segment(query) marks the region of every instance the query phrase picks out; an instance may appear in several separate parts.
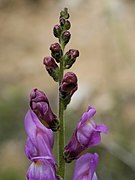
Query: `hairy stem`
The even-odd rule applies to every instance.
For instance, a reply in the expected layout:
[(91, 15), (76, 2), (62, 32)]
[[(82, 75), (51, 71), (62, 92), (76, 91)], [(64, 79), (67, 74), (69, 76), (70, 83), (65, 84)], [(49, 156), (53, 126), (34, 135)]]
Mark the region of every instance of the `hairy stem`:
[[(65, 139), (65, 129), (63, 117), (64, 113), (64, 109), (62, 99), (60, 98), (60, 94), (59, 97), (59, 119), (60, 123), (59, 136), (59, 159), (58, 157), (59, 161), (59, 174), (64, 180), (65, 166), (65, 161), (63, 157), (63, 153), (65, 142), (64, 143)], [(63, 78), (64, 71), (63, 64), (63, 60), (61, 60), (60, 65), (59, 83), (59, 87), (61, 83), (61, 82)], [(63, 53), (64, 55), (64, 44), (63, 46), (61, 42), (61, 44)]]

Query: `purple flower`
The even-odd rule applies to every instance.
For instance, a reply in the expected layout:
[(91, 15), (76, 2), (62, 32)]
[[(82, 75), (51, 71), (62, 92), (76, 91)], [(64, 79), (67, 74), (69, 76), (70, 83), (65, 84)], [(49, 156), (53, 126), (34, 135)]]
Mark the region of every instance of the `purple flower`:
[(57, 131), (59, 127), (59, 121), (57, 120), (57, 116), (53, 113), (49, 104), (48, 98), (47, 97), (44, 92), (41, 91), (37, 89), (33, 89), (30, 95), (30, 106), (33, 111), (38, 117), (42, 123), (46, 125), (46, 127), (52, 129), (53, 131)]
[(96, 168), (98, 164), (98, 154), (96, 153), (92, 154), (88, 153), (86, 154), (81, 156), (76, 162), (76, 164), (73, 178), (71, 179), (74, 180), (98, 180), (95, 172)]
[(93, 108), (89, 106), (88, 109), (88, 111), (83, 114), (82, 117), (78, 123), (70, 141), (69, 144), (65, 147), (64, 152), (64, 157), (66, 161), (66, 162), (70, 162), (73, 160), (78, 158), (81, 152), (88, 148), (89, 147), (94, 146), (100, 143), (101, 139), (100, 132), (107, 134), (108, 132), (108, 128), (103, 124), (101, 124), (97, 125), (93, 119), (92, 121), (92, 118), (96, 112), (97, 111)]
[(28, 170), (27, 175), (28, 180), (45, 180), (43, 179), (50, 180), (57, 180), (60, 178), (56, 176), (56, 167), (55, 169), (56, 164), (53, 155), (52, 150), (54, 143), (53, 131), (47, 128), (40, 122), (35, 113), (29, 110), (26, 115), (25, 118), (24, 123), (26, 132), (28, 136), (27, 141), (25, 147), (25, 151), (26, 155), (32, 162)]
[(25, 147), (25, 152), (27, 156), (30, 160), (33, 160), (34, 157), (49, 156), (53, 156), (52, 154), (52, 150), (54, 143), (54, 139), (52, 130), (51, 130), (47, 128), (40, 122), (35, 113), (29, 110), (26, 115), (25, 118), (24, 123), (26, 132), (28, 136)]

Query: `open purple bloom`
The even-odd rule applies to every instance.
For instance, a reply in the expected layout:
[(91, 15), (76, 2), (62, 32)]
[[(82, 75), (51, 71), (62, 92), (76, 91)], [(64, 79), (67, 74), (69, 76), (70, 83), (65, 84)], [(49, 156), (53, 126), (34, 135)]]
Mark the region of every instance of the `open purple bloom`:
[(53, 131), (47, 128), (41, 123), (36, 115), (33, 111), (29, 110), (26, 115), (25, 118), (24, 123), (26, 132), (28, 136), (25, 147), (25, 151), (26, 155), (32, 162), (27, 173), (27, 176), (28, 180), (45, 180), (43, 179), (50, 180), (59, 180), (59, 177), (56, 176), (56, 169), (55, 165), (56, 165), (53, 155), (52, 150), (54, 143)]
[(30, 95), (30, 106), (33, 111), (38, 117), (42, 123), (46, 125), (46, 127), (51, 129), (56, 132), (59, 127), (59, 121), (57, 120), (57, 116), (53, 113), (49, 104), (48, 98), (47, 97), (44, 92), (37, 89), (33, 89)]
[(96, 168), (98, 164), (98, 154), (96, 153), (93, 154), (87, 153), (86, 154), (81, 156), (76, 162), (76, 164), (74, 174), (72, 180), (98, 180), (95, 172)]
[(66, 162), (70, 162), (73, 160), (78, 158), (81, 152), (88, 148), (88, 147), (93, 146), (94, 146), (100, 143), (101, 139), (100, 132), (107, 134), (108, 132), (108, 128), (103, 124), (101, 124), (97, 125), (93, 119), (92, 121), (92, 118), (96, 112), (97, 111), (93, 108), (89, 106), (88, 109), (88, 111), (83, 114), (81, 119), (80, 120), (77, 125), (70, 141), (68, 145), (65, 147), (64, 152), (64, 157), (66, 161)]
[(47, 128), (40, 122), (35, 113), (30, 110), (26, 114), (24, 122), (26, 132), (28, 136), (25, 147), (25, 152), (28, 158), (31, 160), (35, 157), (44, 156), (52, 156), (52, 150), (54, 143), (54, 139), (52, 130), (51, 130)]

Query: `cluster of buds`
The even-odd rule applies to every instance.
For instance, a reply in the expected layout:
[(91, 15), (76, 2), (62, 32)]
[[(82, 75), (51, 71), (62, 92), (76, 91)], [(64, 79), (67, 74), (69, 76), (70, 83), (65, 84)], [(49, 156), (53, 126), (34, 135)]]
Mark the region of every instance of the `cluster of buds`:
[[(85, 150), (100, 143), (101, 139), (101, 133), (108, 134), (108, 128), (103, 124), (96, 124), (96, 122), (92, 119), (96, 112), (95, 108), (88, 106), (88, 110), (82, 116), (80, 120), (77, 124), (72, 136), (68, 144), (64, 148), (64, 138), (62, 138), (63, 142), (58, 142), (63, 144), (61, 152), (61, 145), (59, 145), (59, 169), (57, 171), (57, 164), (54, 158), (53, 153), (54, 138), (53, 131), (59, 133), (59, 137), (64, 136), (62, 128), (63, 128), (63, 113), (67, 106), (70, 102), (73, 95), (78, 88), (77, 80), (77, 76), (72, 72), (66, 72), (64, 75), (64, 70), (71, 68), (75, 62), (77, 57), (79, 57), (79, 51), (75, 49), (70, 49), (64, 54), (65, 45), (69, 42), (71, 35), (69, 31), (71, 24), (69, 20), (69, 14), (67, 8), (65, 8), (64, 11), (61, 11), (59, 20), (59, 24), (55, 25), (53, 29), (53, 35), (57, 38), (59, 42), (53, 43), (50, 47), (51, 55), (44, 58), (43, 63), (47, 71), (54, 81), (58, 82), (59, 90), (59, 118), (57, 118), (57, 115), (53, 112), (46, 94), (42, 91), (36, 88), (31, 91), (30, 96), (30, 109), (27, 113), (24, 120), (25, 128), (26, 132), (28, 136), (25, 147), (25, 151), (26, 155), (32, 162), (28, 170), (27, 175), (28, 180), (59, 180), (64, 179), (64, 166), (64, 162), (69, 163), (76, 159), (76, 164), (74, 174), (72, 180), (80, 180), (84, 179), (89, 180), (98, 180), (95, 172), (98, 162), (98, 154), (96, 153), (93, 154), (89, 153), (82, 155)], [(60, 168), (62, 166), (62, 171)]]

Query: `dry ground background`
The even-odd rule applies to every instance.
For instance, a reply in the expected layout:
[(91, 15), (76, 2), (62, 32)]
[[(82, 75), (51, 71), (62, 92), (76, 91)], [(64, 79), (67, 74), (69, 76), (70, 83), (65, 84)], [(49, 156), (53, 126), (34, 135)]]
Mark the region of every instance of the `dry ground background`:
[[(71, 29), (72, 37), (67, 49), (74, 48), (80, 50), (80, 56), (71, 70), (77, 74), (79, 81), (79, 89), (72, 100), (70, 107), (66, 113), (66, 121), (67, 125), (66, 132), (66, 142), (68, 142), (76, 122), (81, 115), (87, 108), (87, 103), (97, 108), (97, 114), (95, 118), (99, 123), (103, 122), (109, 126), (109, 135), (103, 137), (103, 143), (99, 146), (90, 150), (91, 152), (96, 150), (100, 155), (100, 163), (97, 172), (100, 180), (135, 180), (135, 145), (134, 141), (135, 135), (134, 131), (135, 123), (135, 0), (129, 0), (67, 0), (63, 1), (57, 0), (23, 0), (19, 1), (15, 0), (0, 0), (0, 96), (0, 152), (1, 156), (0, 167), (0, 180), (21, 180), (25, 179), (25, 173), (29, 165), (29, 163), (24, 154), (23, 149), (26, 137), (23, 126), (23, 119), (28, 107), (28, 99), (29, 93), (34, 86), (45, 91), (49, 97), (53, 108), (56, 113), (57, 109), (57, 86), (48, 75), (42, 64), (43, 57), (49, 55), (49, 45), (57, 40), (52, 36), (52, 28), (58, 21), (59, 12), (64, 6), (68, 7), (71, 15), (72, 28)], [(72, 165), (67, 165), (66, 180), (71, 179), (73, 171), (74, 162)]]

